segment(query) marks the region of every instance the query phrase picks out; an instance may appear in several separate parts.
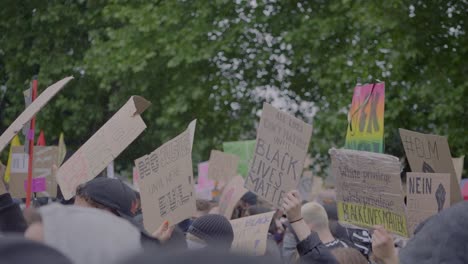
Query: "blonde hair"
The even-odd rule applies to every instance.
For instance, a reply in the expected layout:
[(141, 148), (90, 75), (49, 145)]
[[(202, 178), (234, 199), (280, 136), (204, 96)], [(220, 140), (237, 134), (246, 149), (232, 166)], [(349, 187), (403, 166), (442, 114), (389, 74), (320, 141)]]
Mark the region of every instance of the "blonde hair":
[(315, 229), (316, 229), (317, 231), (326, 229), (330, 228), (328, 226), (329, 222), (328, 220), (328, 216), (324, 208), (319, 204), (315, 202), (310, 202), (305, 204), (304, 204), (301, 209), (302, 216), (304, 220), (307, 224), (313, 224)]

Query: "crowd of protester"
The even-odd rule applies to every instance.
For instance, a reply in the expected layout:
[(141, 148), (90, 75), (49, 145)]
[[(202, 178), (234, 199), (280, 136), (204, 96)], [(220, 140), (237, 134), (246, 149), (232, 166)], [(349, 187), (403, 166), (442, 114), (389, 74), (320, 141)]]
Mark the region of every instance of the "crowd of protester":
[(144, 229), (139, 194), (120, 180), (98, 177), (76, 188), (76, 197), (68, 201), (61, 199), (36, 199), (33, 207), (26, 209), (22, 200), (13, 199), (9, 193), (0, 195), (0, 263), (73, 263), (77, 264), (110, 263), (246, 263), (348, 263), (352, 264), (379, 263), (387, 264), (400, 263), (468, 263), (468, 252), (465, 248), (468, 243), (468, 203), (461, 202), (421, 223), (409, 240), (399, 241), (380, 225), (370, 229), (349, 228), (341, 225), (338, 220), (336, 202), (328, 198), (309, 202), (303, 201), (297, 191), (291, 191), (283, 199), (283, 206), (276, 209), (263, 202), (250, 192), (240, 199), (231, 217), (235, 219), (275, 211), (268, 231), (266, 252), (264, 256), (249, 257), (231, 253), (231, 246), (235, 235), (229, 219), (217, 213), (217, 200), (196, 200), (197, 213), (190, 218), (176, 224), (165, 222), (151, 234)]

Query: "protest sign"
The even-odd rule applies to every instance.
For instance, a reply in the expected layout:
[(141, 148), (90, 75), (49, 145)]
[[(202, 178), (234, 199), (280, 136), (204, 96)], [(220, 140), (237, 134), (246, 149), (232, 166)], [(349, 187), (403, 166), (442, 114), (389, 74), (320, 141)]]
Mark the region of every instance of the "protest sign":
[(208, 178), (220, 182), (226, 182), (233, 178), (236, 174), (239, 159), (236, 155), (220, 152), (222, 151), (212, 150), (210, 156), (208, 174)]
[(20, 114), (17, 118), (3, 133), (0, 137), (0, 154), (17, 133), (21, 131), (23, 127), (27, 122), (33, 118), (33, 116), (43, 108), (51, 98), (55, 96), (73, 77), (67, 77), (63, 79), (50, 86), (42, 93), (27, 107), (25, 111)]
[(192, 143), (195, 126), (196, 121), (192, 121), (188, 129), (173, 139), (164, 144), (151, 153), (136, 160), (135, 162), (140, 178), (139, 184), (142, 204), (143, 220), (145, 229), (149, 232), (154, 232), (164, 221), (168, 221), (171, 225), (175, 225), (185, 219), (192, 217), (196, 212), (194, 183), (192, 165)]
[(459, 186), (448, 143), (447, 138), (441, 136), (424, 134), (403, 129), (400, 128), (399, 130), (407, 158), (409, 162), (412, 172), (437, 173), (449, 173), (451, 181), (450, 186), (451, 191), (450, 204), (452, 205), (462, 200), (461, 192)]
[(343, 149), (331, 149), (330, 152), (332, 163), (332, 173), (336, 175), (336, 188), (338, 216), (340, 221), (344, 224), (348, 224), (364, 227), (371, 228), (376, 225), (383, 225), (388, 231), (404, 237), (408, 237), (407, 221), (405, 212), (403, 192), (400, 177), (400, 164), (398, 158), (388, 155), (376, 153)]
[(431, 216), (436, 214), (442, 210), (450, 207), (450, 174), (446, 173), (407, 173), (407, 204), (408, 224), (410, 233), (413, 233), (417, 225)]
[(245, 254), (243, 255), (261, 256), (265, 255), (267, 246), (267, 242), (268, 230), (273, 216), (275, 212), (269, 212), (267, 213), (231, 220), (231, 224), (234, 232), (234, 239), (231, 248), (234, 253)]
[(213, 199), (213, 195), (212, 194), (213, 188), (212, 188), (208, 186), (200, 186), (199, 184), (195, 184), (195, 194), (197, 199), (201, 199), (210, 201)]
[(461, 180), (464, 167), (464, 160), (465, 156), (463, 154), (463, 156), (456, 158), (452, 158), (453, 163), (454, 165), (455, 171), (457, 178), (458, 182), (460, 183)]
[(312, 132), (312, 127), (304, 122), (265, 103), (257, 132), (257, 139), (254, 154), (248, 176), (246, 180), (245, 187), (275, 206), (279, 208), (282, 202), (282, 197), (288, 192), (296, 188), (302, 173), (304, 161), (306, 156)]
[(374, 84), (368, 84), (361, 86), (355, 86), (351, 108), (348, 114), (348, 126), (345, 147), (348, 149), (360, 150), (380, 153), (384, 153), (384, 115), (385, 93), (385, 83), (378, 83)]
[(246, 178), (250, 167), (250, 163), (253, 157), (255, 146), (256, 140), (245, 140), (247, 141), (223, 142), (223, 148), (224, 152), (227, 153), (233, 154), (239, 157), (239, 162), (237, 171), (242, 177)]
[(236, 205), (243, 195), (249, 191), (244, 188), (244, 179), (240, 176), (236, 176), (225, 186), (223, 191), (220, 197), (219, 204), (219, 210), (220, 214), (224, 215), (227, 219), (231, 219), (234, 210)]
[(215, 187), (215, 181), (208, 178), (209, 165), (208, 161), (197, 164), (199, 165), (198, 166), (198, 171), (197, 184), (195, 184), (196, 197), (199, 199), (212, 200), (213, 196), (212, 192)]
[(57, 173), (57, 181), (60, 186), (64, 198), (68, 200), (74, 196), (77, 186), (92, 179), (100, 173), (129, 145), (142, 133), (146, 126), (140, 114), (148, 108), (151, 103), (139, 96), (132, 96), (122, 108), (109, 120), (82, 146), (76, 151), (74, 155), (63, 164), (59, 169)]
[[(53, 166), (56, 165), (58, 153), (58, 147), (54, 146), (36, 146), (34, 150), (33, 169), (32, 192), (35, 192), (37, 197), (56, 197), (57, 193), (57, 184), (53, 170)], [(12, 161), (10, 185), (10, 192), (13, 197), (18, 198), (22, 198), (26, 197), (26, 193), (25, 182), (27, 181), (28, 173), (28, 164), (29, 154), (24, 152), (25, 150), (23, 146), (19, 146), (17, 147), (13, 147), (12, 152)]]
[(210, 187), (213, 189), (215, 185), (215, 181), (208, 178), (209, 166), (209, 162), (207, 161), (198, 164), (198, 175), (197, 182), (199, 187), (201, 188)]
[(5, 171), (6, 171), (6, 168), (1, 162), (0, 160), (0, 195), (6, 193), (6, 188), (5, 188), (3, 179)]

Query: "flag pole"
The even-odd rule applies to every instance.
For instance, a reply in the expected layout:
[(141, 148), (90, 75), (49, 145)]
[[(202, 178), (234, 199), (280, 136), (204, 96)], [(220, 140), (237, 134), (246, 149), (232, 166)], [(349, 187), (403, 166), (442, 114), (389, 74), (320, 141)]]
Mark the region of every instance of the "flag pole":
[[(28, 175), (27, 183), (26, 198), (26, 208), (29, 208), (31, 203), (32, 189), (33, 164), (34, 148), (35, 125), (35, 116), (34, 116), (31, 121), (30, 131), (28, 131), (29, 148)], [(38, 82), (37, 77), (34, 77), (32, 87), (32, 101), (36, 100), (37, 94), (37, 90)]]

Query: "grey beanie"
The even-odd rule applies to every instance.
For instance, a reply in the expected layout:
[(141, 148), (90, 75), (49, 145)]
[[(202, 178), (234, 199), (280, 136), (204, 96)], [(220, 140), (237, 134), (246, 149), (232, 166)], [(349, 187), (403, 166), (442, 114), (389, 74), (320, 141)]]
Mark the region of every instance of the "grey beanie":
[(224, 247), (228, 246), (230, 248), (232, 243), (234, 239), (234, 233), (231, 225), (228, 219), (221, 215), (210, 214), (197, 218), (189, 228), (187, 232), (191, 234), (202, 240), (206, 243), (211, 246), (215, 246)]

